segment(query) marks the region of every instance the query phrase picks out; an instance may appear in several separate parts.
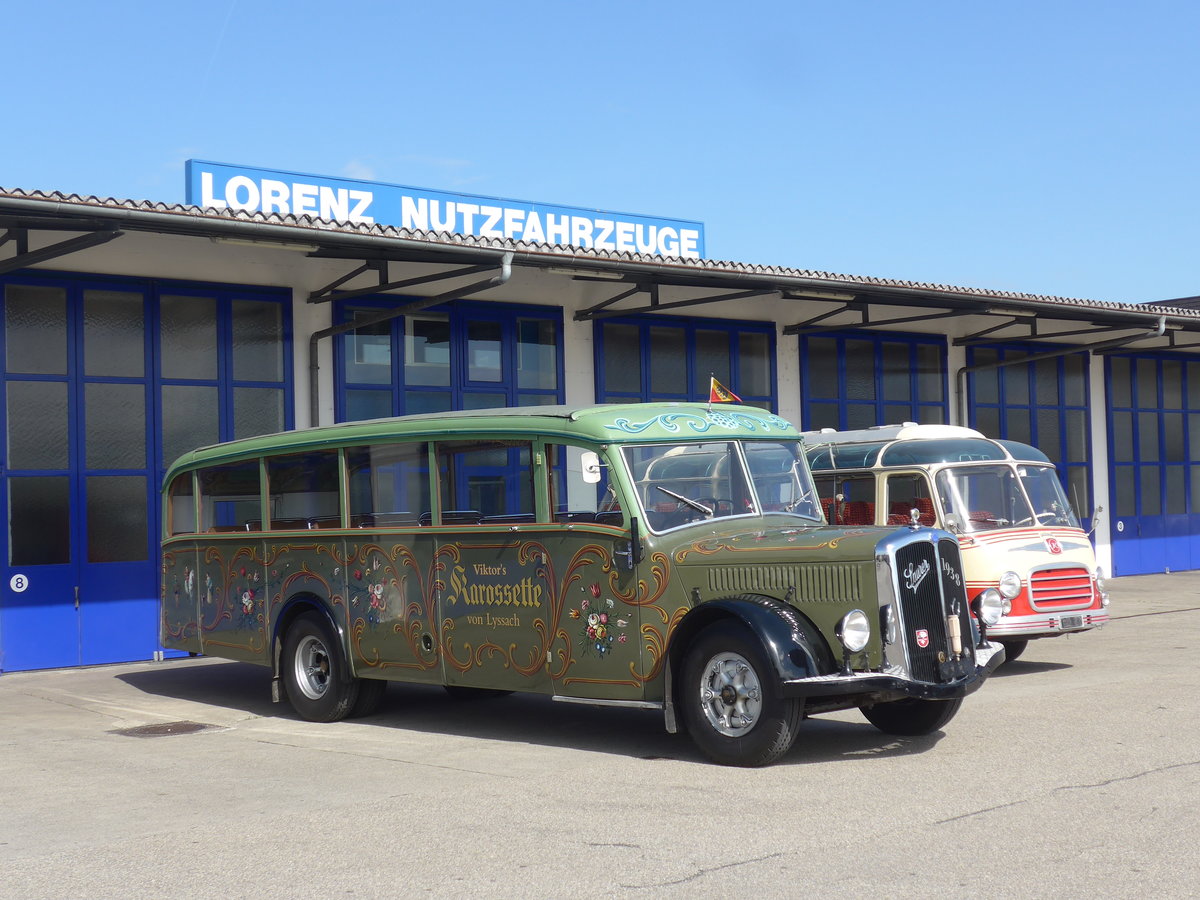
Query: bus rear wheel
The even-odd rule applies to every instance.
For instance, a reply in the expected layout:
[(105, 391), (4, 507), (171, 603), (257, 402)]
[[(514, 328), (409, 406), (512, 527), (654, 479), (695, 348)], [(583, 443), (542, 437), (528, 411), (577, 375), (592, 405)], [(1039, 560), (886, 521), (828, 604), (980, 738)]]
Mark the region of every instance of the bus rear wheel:
[(282, 673), (288, 699), (295, 711), (304, 719), (317, 722), (331, 722), (345, 718), (354, 709), (359, 693), (360, 682), (351, 676), (339, 642), (335, 638), (332, 628), (322, 615), (315, 613), (305, 613), (296, 619), (287, 631), (283, 644)]
[(914, 736), (927, 735), (940, 729), (952, 719), (962, 705), (962, 698), (947, 700), (929, 700), (910, 698), (881, 704), (861, 709), (863, 714), (871, 724), (884, 733), (903, 736)]

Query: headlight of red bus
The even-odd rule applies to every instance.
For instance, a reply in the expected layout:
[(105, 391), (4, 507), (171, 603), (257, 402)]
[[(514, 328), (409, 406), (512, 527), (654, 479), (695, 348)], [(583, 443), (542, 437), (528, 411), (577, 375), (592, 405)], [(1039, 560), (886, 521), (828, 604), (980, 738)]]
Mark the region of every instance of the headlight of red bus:
[(1007, 571), (999, 578), (999, 592), (1002, 597), (1007, 600), (1015, 599), (1020, 593), (1022, 586), (1022, 581), (1019, 575), (1013, 571)]

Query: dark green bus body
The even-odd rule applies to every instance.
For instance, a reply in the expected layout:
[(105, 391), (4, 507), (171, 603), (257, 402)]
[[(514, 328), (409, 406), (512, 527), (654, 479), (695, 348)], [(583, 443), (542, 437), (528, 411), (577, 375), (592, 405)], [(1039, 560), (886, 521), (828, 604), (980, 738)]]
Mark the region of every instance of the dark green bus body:
[[(953, 536), (931, 529), (834, 528), (825, 524), (815, 501), (798, 509), (809, 478), (802, 451), (790, 464), (782, 451), (799, 436), (787, 421), (753, 408), (660, 404), (567, 409), (491, 410), (343, 424), (194, 450), (173, 464), (164, 481), (162, 640), (166, 648), (268, 665), (281, 676), (286, 632), (301, 616), (325, 618), (352, 679), (431, 683), (466, 688), (544, 693), (559, 699), (663, 708), (668, 728), (675, 730), (679, 678), (692, 641), (727, 625), (753, 635), (771, 685), (757, 688), (796, 705), (799, 714), (903, 700), (956, 700), (977, 687), (1003, 656), (973, 630)], [(358, 515), (353, 507), (359, 449), (415, 442), (414, 460), (427, 453), (430, 509)], [(447, 463), (440, 450), (451, 443), (497, 448), (510, 465), (466, 485), (477, 495), (498, 497), (521, 479), (521, 513), (447, 509), (448, 482), (470, 451)], [(322, 506), (325, 515), (282, 517), (271, 479), (273, 460), (316, 459), (338, 477), (299, 499)], [(258, 515), (217, 523), (212, 510), (228, 500), (204, 494), (207, 473), (252, 478), (259, 467)], [(558, 486), (588, 452), (596, 453), (608, 485), (593, 509), (571, 510)], [(838, 635), (851, 611), (863, 612), (870, 628), (861, 651), (849, 652)], [(695, 497), (696, 485), (725, 484), (740, 497)], [(721, 469), (743, 466), (741, 481)], [(671, 475), (687, 461), (693, 473)]]

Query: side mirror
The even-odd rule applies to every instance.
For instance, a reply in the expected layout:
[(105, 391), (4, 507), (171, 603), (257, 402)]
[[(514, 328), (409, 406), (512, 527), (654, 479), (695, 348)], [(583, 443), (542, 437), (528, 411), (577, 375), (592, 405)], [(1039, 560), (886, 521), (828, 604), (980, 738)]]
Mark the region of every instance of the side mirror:
[(597, 453), (593, 451), (584, 451), (581, 455), (581, 472), (583, 481), (588, 484), (596, 484), (600, 482), (601, 478), (601, 465), (599, 457)]

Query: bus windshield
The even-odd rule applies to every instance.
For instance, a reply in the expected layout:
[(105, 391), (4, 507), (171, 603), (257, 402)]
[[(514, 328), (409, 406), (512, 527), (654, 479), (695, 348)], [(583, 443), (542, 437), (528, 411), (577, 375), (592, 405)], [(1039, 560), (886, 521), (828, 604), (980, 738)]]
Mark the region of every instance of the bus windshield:
[(1081, 527), (1075, 513), (1069, 505), (1055, 470), (1052, 466), (1018, 465), (1019, 477), (1032, 504), (1038, 522), (1043, 525), (1056, 525), (1077, 528)]
[(805, 464), (802, 445), (796, 441), (710, 441), (631, 446), (622, 449), (649, 528), (658, 532), (699, 520), (731, 516), (760, 515), (765, 512), (793, 514), (818, 523), (821, 519), (811, 476)]
[(984, 465), (945, 468), (936, 475), (937, 490), (944, 513), (944, 521), (950, 530), (968, 533), (1039, 524), (1027, 500), (1013, 467), (1008, 465)]

